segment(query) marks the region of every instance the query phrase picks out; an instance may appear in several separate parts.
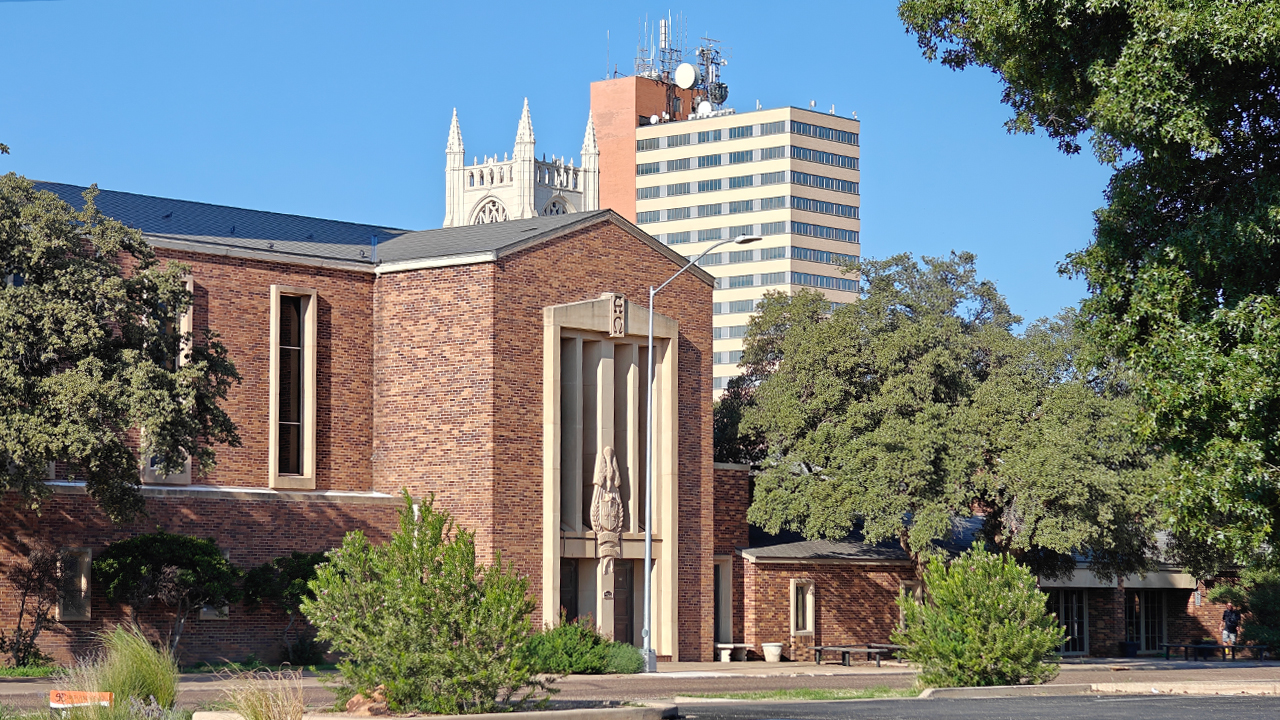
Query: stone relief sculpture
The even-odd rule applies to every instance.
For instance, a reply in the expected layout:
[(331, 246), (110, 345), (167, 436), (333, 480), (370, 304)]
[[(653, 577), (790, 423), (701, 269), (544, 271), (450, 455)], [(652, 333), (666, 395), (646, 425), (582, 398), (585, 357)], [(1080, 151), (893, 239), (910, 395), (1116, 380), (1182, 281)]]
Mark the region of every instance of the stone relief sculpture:
[(603, 570), (604, 574), (613, 574), (615, 559), (622, 557), (620, 541), (623, 524), (624, 512), (620, 489), (621, 479), (614, 448), (606, 446), (601, 453), (597, 460), (591, 509), (591, 524), (596, 536), (598, 556), (604, 562)]

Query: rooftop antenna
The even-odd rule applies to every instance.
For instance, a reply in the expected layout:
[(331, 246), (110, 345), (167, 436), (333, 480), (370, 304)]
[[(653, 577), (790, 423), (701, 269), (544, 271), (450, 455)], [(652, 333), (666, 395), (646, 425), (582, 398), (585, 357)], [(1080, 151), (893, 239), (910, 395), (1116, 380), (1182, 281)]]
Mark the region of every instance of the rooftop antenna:
[(610, 32), (607, 28), (606, 33), (606, 67), (605, 78), (609, 78), (610, 67), (611, 63), (610, 58)]

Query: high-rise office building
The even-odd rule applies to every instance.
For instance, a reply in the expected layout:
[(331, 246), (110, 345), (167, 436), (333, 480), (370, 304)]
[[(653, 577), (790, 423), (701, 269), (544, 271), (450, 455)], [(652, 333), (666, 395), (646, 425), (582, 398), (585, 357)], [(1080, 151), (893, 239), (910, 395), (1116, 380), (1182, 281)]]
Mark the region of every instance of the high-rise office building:
[[(764, 240), (747, 246), (726, 245), (702, 259), (700, 265), (718, 280), (714, 296), (714, 387), (718, 392), (737, 373), (748, 319), (766, 290), (793, 292), (805, 287), (819, 290), (835, 304), (856, 301), (860, 289), (858, 273), (843, 273), (843, 266), (860, 258), (859, 120), (792, 107), (742, 112), (710, 109), (706, 104), (692, 114), (670, 112), (672, 94), (653, 91), (669, 84), (663, 80), (631, 77), (597, 82), (592, 85), (592, 113), (601, 132), (601, 118), (608, 117), (607, 142), (601, 141), (601, 207), (611, 207), (663, 242), (691, 259), (719, 241), (742, 234), (763, 236)], [(613, 107), (621, 96), (633, 101), (621, 112)], [(634, 168), (624, 161), (634, 152)]]

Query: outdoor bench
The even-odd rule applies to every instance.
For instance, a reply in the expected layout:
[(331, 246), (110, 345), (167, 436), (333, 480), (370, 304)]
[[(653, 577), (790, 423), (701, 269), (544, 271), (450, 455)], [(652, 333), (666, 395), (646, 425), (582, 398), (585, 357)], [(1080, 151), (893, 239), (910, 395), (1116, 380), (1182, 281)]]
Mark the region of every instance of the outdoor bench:
[(841, 664), (847, 666), (851, 664), (851, 655), (855, 654), (861, 654), (865, 653), (868, 661), (874, 659), (878, 668), (881, 664), (881, 656), (893, 653), (899, 646), (863, 643), (850, 645), (817, 645), (811, 647), (815, 654), (816, 663), (821, 665), (823, 661), (823, 654), (827, 652), (839, 653), (841, 657)]
[(742, 661), (746, 660), (746, 652), (754, 646), (747, 643), (716, 643), (715, 647), (719, 654), (721, 662)]
[(1215, 654), (1221, 650), (1223, 660), (1227, 660), (1227, 654), (1229, 650), (1233, 661), (1237, 649), (1252, 649), (1262, 652), (1268, 650), (1269, 646), (1259, 645), (1232, 645), (1197, 643), (1184, 644), (1172, 643), (1161, 643), (1160, 647), (1165, 648), (1165, 660), (1170, 659), (1170, 651), (1174, 648), (1182, 648), (1184, 655), (1184, 660), (1189, 660), (1191, 650), (1206, 651), (1212, 650)]

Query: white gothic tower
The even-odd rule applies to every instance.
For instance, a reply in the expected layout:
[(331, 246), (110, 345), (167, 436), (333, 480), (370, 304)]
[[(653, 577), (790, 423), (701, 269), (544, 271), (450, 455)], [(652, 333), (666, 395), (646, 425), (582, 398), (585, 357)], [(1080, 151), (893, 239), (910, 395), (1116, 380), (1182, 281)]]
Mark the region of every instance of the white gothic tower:
[(537, 159), (535, 151), (536, 144), (527, 97), (517, 129), (513, 154), (500, 159), (495, 155), (473, 160), (472, 164), (466, 165), (460, 127), (455, 109), (446, 146), (446, 207), (443, 228), (561, 214), (599, 209), (599, 154), (592, 121), (589, 116), (582, 149), (581, 167), (575, 167), (573, 160), (553, 156), (550, 161)]

